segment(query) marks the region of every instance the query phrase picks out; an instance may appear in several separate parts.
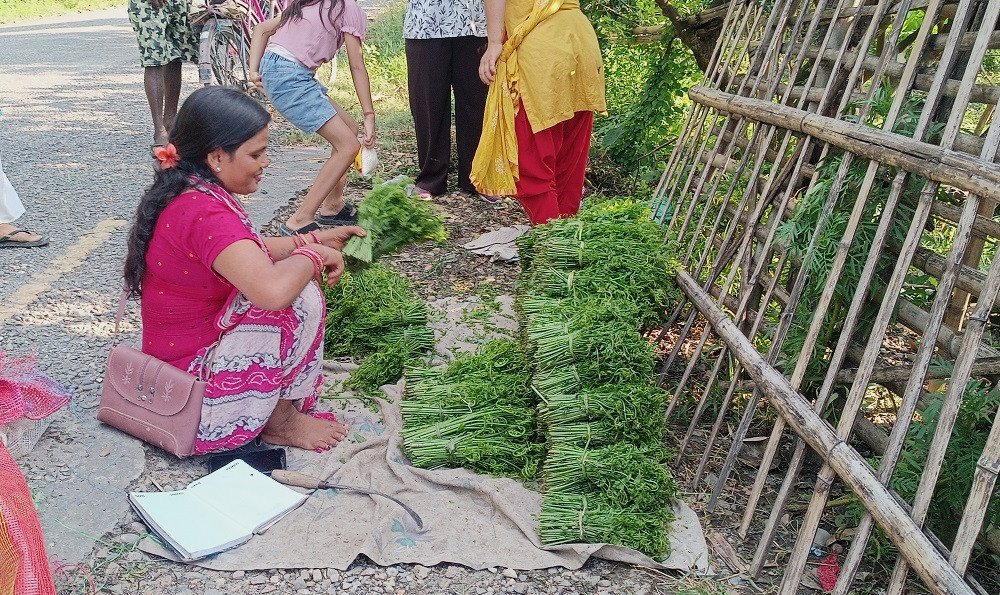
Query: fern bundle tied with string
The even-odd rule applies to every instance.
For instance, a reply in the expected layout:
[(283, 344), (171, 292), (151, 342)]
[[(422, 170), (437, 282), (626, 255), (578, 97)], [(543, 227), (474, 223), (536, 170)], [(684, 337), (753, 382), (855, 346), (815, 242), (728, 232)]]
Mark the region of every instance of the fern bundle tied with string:
[(357, 272), (347, 272), (334, 287), (324, 287), (327, 307), (324, 353), (327, 357), (349, 356), (363, 359), (359, 367), (352, 372), (345, 386), (367, 393), (375, 393), (380, 386), (397, 381), (403, 374), (403, 368), (434, 346), (434, 332), (428, 325), (427, 305), (415, 295), (405, 277), (379, 264), (375, 264)]
[(550, 545), (585, 542), (590, 543), (608, 543), (630, 547), (657, 559), (669, 557), (670, 543), (667, 534), (669, 523), (674, 519), (670, 509), (664, 507), (651, 512), (636, 508), (615, 506), (601, 495), (583, 495), (559, 492), (549, 492), (543, 501), (539, 518), (539, 534), (543, 544)]
[(529, 384), (530, 377), (523, 348), (513, 339), (490, 340), (475, 353), (460, 354), (446, 366), (433, 368), (420, 366), (407, 370), (407, 387), (400, 407), (403, 420), (403, 449), (414, 465), (421, 468), (462, 467), (478, 472), (527, 480), (534, 477), (544, 453), (544, 446), (537, 440), (534, 401)]
[(358, 207), (358, 224), (367, 231), (364, 237), (352, 236), (341, 251), (347, 261), (349, 270), (356, 270), (372, 263), (382, 256), (397, 251), (404, 246), (431, 240), (441, 244), (447, 237), (442, 219), (438, 216), (432, 203), (421, 200), (416, 196), (411, 196), (407, 189), (413, 183), (408, 177), (378, 184), (367, 195)]

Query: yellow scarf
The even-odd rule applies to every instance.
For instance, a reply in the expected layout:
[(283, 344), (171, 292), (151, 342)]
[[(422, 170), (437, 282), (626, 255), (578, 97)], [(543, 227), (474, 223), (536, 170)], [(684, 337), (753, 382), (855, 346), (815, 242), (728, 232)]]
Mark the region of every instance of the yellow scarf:
[(536, 3), (527, 19), (515, 28), (505, 43), (496, 65), (496, 74), (489, 90), (484, 115), (482, 135), (473, 162), (470, 178), (475, 187), (485, 195), (516, 195), (516, 181), (519, 177), (517, 141), (514, 124), (514, 118), (519, 100), (517, 85), (519, 79), (517, 49), (524, 38), (538, 23), (562, 9), (566, 0), (551, 0), (546, 3)]

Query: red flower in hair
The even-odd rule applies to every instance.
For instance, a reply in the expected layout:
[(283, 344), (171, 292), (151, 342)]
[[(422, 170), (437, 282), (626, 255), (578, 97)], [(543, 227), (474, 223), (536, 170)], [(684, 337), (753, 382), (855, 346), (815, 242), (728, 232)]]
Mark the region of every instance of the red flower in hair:
[(167, 145), (154, 147), (153, 152), (155, 156), (160, 162), (159, 166), (161, 170), (165, 170), (175, 167), (180, 159), (180, 157), (174, 144), (169, 142)]

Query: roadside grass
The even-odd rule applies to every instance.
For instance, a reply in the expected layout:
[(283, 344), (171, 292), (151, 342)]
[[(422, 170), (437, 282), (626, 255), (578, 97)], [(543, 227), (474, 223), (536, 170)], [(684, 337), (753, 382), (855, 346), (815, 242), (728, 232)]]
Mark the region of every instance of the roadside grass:
[(0, 23), (10, 23), (25, 20), (71, 13), (102, 9), (127, 4), (127, 0), (0, 0)]

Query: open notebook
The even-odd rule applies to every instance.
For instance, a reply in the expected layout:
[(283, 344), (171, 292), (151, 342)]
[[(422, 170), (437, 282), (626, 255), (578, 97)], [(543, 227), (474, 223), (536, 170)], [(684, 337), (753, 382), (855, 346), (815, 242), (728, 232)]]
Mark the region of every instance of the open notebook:
[(239, 545), (249, 540), (252, 536), (301, 504), (307, 497), (277, 482), (254, 469), (241, 460), (234, 460), (223, 468), (193, 482), (182, 490), (166, 492), (129, 492), (129, 501), (153, 532), (171, 547), (183, 560), (195, 560)]

